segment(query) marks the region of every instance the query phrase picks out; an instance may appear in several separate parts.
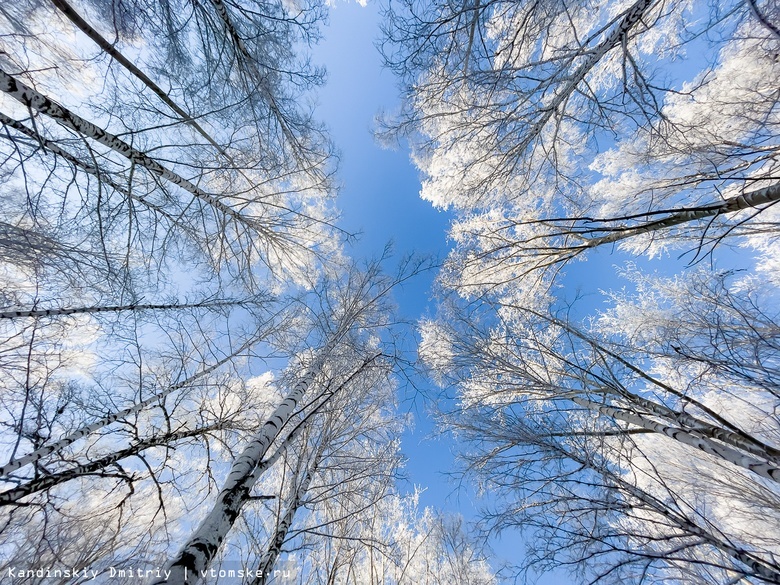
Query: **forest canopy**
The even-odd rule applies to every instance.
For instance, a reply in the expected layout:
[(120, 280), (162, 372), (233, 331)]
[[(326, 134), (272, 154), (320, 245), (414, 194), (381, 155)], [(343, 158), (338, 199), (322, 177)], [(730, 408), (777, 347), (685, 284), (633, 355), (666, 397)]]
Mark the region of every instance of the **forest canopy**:
[[(384, 0), (376, 47), (401, 88), (399, 108), (378, 118), (376, 140), (408, 149), (423, 199), (452, 218), (441, 259), (390, 253), (371, 258), (340, 225), (338, 151), (314, 105), (327, 73), (316, 57), (332, 6), (319, 0), (26, 0), (0, 5), (0, 404), (0, 573), (11, 583), (139, 582), (112, 569), (135, 566), (154, 584), (224, 583), (268, 583), (487, 584), (532, 580), (549, 571), (578, 583), (780, 583), (780, 257), (777, 244), (780, 186), (780, 6), (765, 0), (464, 0)], [(481, 507), (462, 516), (420, 506), (420, 489), (404, 484), (405, 434), (413, 422), (400, 400), (417, 389), (458, 459), (457, 481)], [(393, 293), (435, 271), (431, 311), (410, 316), (394, 304)], [(502, 559), (490, 552), (500, 536), (517, 544), (515, 558)]]

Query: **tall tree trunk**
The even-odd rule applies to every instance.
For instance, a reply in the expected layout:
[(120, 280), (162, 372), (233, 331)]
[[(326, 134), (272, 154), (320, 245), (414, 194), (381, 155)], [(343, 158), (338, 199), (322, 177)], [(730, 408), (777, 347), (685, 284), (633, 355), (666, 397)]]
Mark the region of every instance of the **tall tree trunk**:
[(624, 43), (630, 30), (638, 23), (651, 7), (655, 0), (639, 0), (626, 11), (625, 10), (623, 17), (606, 38), (594, 48), (586, 53), (586, 57), (580, 65), (570, 76), (566, 76), (566, 85), (555, 92), (555, 97), (541, 108), (543, 112), (539, 119), (534, 122), (523, 138), (512, 151), (518, 154), (522, 154), (535, 138), (540, 135), (547, 123), (557, 114), (559, 109), (577, 89), (579, 85), (593, 68), (611, 50)]
[[(153, 585), (192, 585), (200, 580), (201, 576), (209, 567), (237, 518), (259, 476), (256, 472), (271, 445), (296, 411), (299, 404), (319, 374), (328, 355), (335, 344), (332, 339), (324, 348), (293, 389), (280, 404), (234, 462), (213, 507), (167, 567), (170, 572), (169, 577), (155, 581)], [(365, 369), (380, 354), (375, 354), (361, 364), (356, 373)]]
[(53, 4), (80, 30), (135, 77), (143, 83), (186, 123), (194, 129), (223, 155), (227, 157), (227, 155), (219, 144), (185, 111), (177, 104), (155, 83), (142, 71), (131, 62), (86, 21), (73, 7), (64, 0), (52, 0)]
[(133, 445), (90, 462), (78, 465), (69, 469), (40, 477), (10, 490), (0, 493), (0, 506), (6, 505), (16, 502), (24, 497), (66, 482), (88, 474), (93, 474), (122, 459), (138, 454), (147, 449), (158, 446), (168, 446), (179, 440), (199, 436), (212, 431), (224, 428), (224, 424), (219, 423), (195, 429), (168, 433), (142, 440)]
[(274, 536), (260, 562), (257, 575), (251, 585), (266, 585), (273, 568), (280, 553), (296, 513), (300, 507), (307, 492), (312, 479), (318, 468), (322, 457), (325, 445), (321, 444), (317, 450), (313, 461), (307, 469), (304, 477), (291, 500), (283, 517), (277, 525)]
[(740, 467), (747, 469), (763, 477), (780, 483), (780, 468), (754, 458), (728, 446), (716, 443), (701, 434), (662, 424), (651, 420), (641, 415), (618, 408), (594, 402), (577, 396), (569, 398), (576, 404), (616, 420), (620, 420), (666, 436), (679, 442), (690, 446)]
[(586, 238), (586, 243), (574, 248), (576, 250), (594, 248), (601, 245), (613, 243), (631, 237), (664, 229), (696, 220), (732, 213), (748, 209), (756, 209), (763, 205), (769, 205), (780, 201), (780, 182), (757, 190), (744, 193), (727, 199), (717, 204), (670, 212), (666, 218), (647, 222), (639, 226), (609, 228), (615, 231), (610, 234), (593, 238)]
[(132, 304), (126, 305), (104, 306), (22, 310), (0, 311), (0, 319), (11, 319), (27, 317), (44, 317), (79, 314), (91, 314), (105, 312), (148, 311), (162, 311), (195, 308), (205, 308), (229, 306), (238, 306), (246, 303), (246, 301), (236, 300), (218, 300), (193, 303), (173, 304)]
[(205, 191), (194, 184), (189, 180), (168, 169), (144, 152), (140, 151), (118, 137), (79, 116), (28, 86), (0, 69), (0, 89), (24, 105), (89, 138), (109, 148), (139, 166), (188, 192), (197, 199), (209, 205), (222, 214), (267, 236), (267, 230), (224, 203), (216, 196)]

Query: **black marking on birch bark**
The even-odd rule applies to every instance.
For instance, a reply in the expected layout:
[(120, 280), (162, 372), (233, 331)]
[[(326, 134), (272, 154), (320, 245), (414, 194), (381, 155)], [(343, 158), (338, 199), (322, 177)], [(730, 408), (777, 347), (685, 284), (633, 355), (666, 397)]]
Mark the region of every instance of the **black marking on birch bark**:
[(4, 70), (0, 69), (0, 90), (10, 95), (22, 104), (47, 116), (67, 127), (98, 142), (120, 154), (137, 165), (179, 187), (216, 209), (222, 214), (229, 217), (263, 235), (268, 236), (264, 228), (224, 203), (216, 196), (201, 189), (187, 179), (170, 170), (145, 153), (134, 148), (116, 136), (84, 119), (7, 74)]

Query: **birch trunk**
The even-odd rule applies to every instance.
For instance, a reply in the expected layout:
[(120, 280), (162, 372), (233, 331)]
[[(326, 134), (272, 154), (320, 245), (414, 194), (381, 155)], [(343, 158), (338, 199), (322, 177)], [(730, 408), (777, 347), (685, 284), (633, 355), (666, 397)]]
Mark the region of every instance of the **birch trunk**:
[(177, 104), (152, 80), (129, 60), (99, 33), (69, 4), (64, 0), (52, 0), (54, 5), (80, 30), (129, 72), (138, 79), (185, 122), (194, 129), (223, 155), (227, 156), (221, 146), (185, 111)]
[(605, 388), (603, 393), (616, 395), (626, 399), (632, 404), (648, 410), (654, 414), (681, 426), (686, 431), (691, 431), (722, 442), (752, 454), (763, 458), (774, 465), (780, 467), (780, 450), (742, 435), (703, 421), (692, 415), (674, 410), (666, 406), (647, 399), (625, 390), (615, 391)]
[(4, 311), (0, 312), (0, 319), (12, 319), (26, 317), (44, 317), (79, 314), (91, 314), (105, 312), (118, 312), (133, 311), (156, 310), (171, 310), (193, 308), (201, 308), (236, 305), (241, 304), (241, 301), (228, 301), (218, 302), (212, 302), (176, 304), (137, 304), (110, 306), (84, 307), (29, 310), (20, 310)]
[(0, 89), (27, 107), (49, 117), (58, 123), (111, 149), (138, 166), (186, 191), (196, 198), (212, 207), (220, 213), (267, 236), (263, 228), (221, 201), (215, 196), (198, 187), (189, 180), (166, 168), (144, 152), (136, 149), (118, 137), (84, 119), (16, 79), (0, 69)]
[(639, 226), (623, 228), (615, 228), (615, 233), (599, 237), (588, 239), (586, 243), (574, 249), (585, 249), (616, 242), (630, 237), (664, 229), (696, 220), (707, 218), (772, 204), (780, 201), (780, 184), (774, 184), (761, 189), (741, 194), (725, 200), (719, 204), (674, 212), (669, 216), (661, 220), (651, 221)]
[[(169, 577), (154, 581), (153, 585), (192, 585), (198, 582), (213, 560), (237, 518), (259, 476), (258, 470), (269, 468), (263, 459), (271, 445), (296, 411), (299, 404), (320, 372), (325, 360), (335, 343), (331, 341), (323, 350), (289, 394), (280, 404), (234, 462), (213, 507), (165, 570), (170, 571)], [(377, 354), (362, 363), (353, 376), (361, 371), (377, 358)]]
[(0, 506), (11, 504), (26, 496), (55, 486), (88, 474), (93, 474), (120, 460), (136, 455), (147, 449), (157, 446), (167, 446), (177, 441), (184, 439), (202, 435), (208, 432), (224, 428), (224, 424), (216, 424), (192, 430), (169, 433), (143, 440), (122, 450), (110, 454), (88, 463), (81, 464), (69, 469), (41, 477), (7, 491), (0, 493)]
[(614, 419), (623, 421), (666, 436), (681, 443), (688, 445), (740, 467), (751, 471), (760, 476), (780, 483), (780, 468), (747, 455), (727, 446), (716, 443), (696, 432), (689, 431), (655, 422), (644, 417), (621, 409), (597, 403), (576, 396), (571, 398), (574, 403), (585, 408), (595, 411)]
[(300, 507), (307, 492), (312, 479), (320, 464), (324, 448), (324, 443), (318, 449), (313, 462), (307, 470), (305, 475), (288, 506), (284, 516), (278, 524), (274, 537), (259, 564), (258, 573), (251, 585), (266, 585), (273, 568), (280, 553), (296, 513)]
[(237, 518), (242, 507), (247, 500), (254, 481), (252, 481), (253, 472), (264, 456), (275, 439), (297, 409), (299, 403), (320, 372), (324, 360), (319, 357), (287, 396), (276, 409), (234, 462), (214, 505), (209, 513), (201, 522), (190, 538), (166, 569), (171, 572), (169, 577), (153, 583), (160, 584), (190, 585), (199, 581), (201, 572), (207, 570)]
[(639, 0), (625, 12), (624, 16), (607, 37), (593, 49), (589, 53), (583, 62), (567, 80), (565, 87), (558, 92), (548, 105), (544, 105), (542, 117), (536, 121), (521, 142), (512, 150), (517, 153), (522, 153), (541, 132), (563, 103), (576, 91), (579, 84), (584, 80), (587, 75), (609, 51), (625, 42), (627, 34), (641, 19), (647, 12), (653, 4), (655, 0)]

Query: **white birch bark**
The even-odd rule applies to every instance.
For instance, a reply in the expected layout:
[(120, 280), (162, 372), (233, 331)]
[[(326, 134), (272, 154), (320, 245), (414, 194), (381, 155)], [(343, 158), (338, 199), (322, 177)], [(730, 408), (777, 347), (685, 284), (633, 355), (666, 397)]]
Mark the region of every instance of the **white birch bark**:
[(193, 308), (201, 308), (240, 305), (243, 301), (215, 301), (210, 302), (175, 304), (136, 304), (109, 306), (101, 306), (45, 309), (0, 311), (0, 319), (11, 319), (29, 317), (46, 317), (79, 314), (91, 314), (105, 312), (114, 312), (155, 310), (171, 310)]
[(61, 157), (75, 167), (97, 178), (102, 184), (110, 186), (114, 190), (127, 198), (137, 202), (144, 206), (165, 217), (175, 225), (180, 225), (180, 220), (157, 205), (153, 204), (143, 197), (135, 195), (125, 186), (121, 185), (112, 178), (109, 173), (102, 170), (90, 162), (86, 162), (42, 136), (22, 123), (0, 112), (0, 122), (6, 126), (14, 129), (35, 140), (36, 145), (56, 156)]
[(217, 197), (198, 187), (189, 180), (170, 170), (145, 153), (133, 147), (118, 137), (84, 119), (23, 83), (0, 69), (0, 89), (27, 107), (49, 117), (58, 123), (109, 148), (139, 166), (188, 192), (196, 198), (212, 207), (220, 213), (267, 236), (267, 230), (258, 224), (224, 203)]
[(258, 341), (255, 337), (243, 344), (234, 352), (218, 362), (181, 382), (173, 385), (161, 392), (128, 408), (108, 415), (91, 424), (81, 428), (56, 442), (42, 447), (25, 456), (10, 461), (0, 468), (0, 476), (5, 476), (12, 472), (37, 461), (44, 457), (61, 450), (97, 430), (132, 414), (140, 412), (149, 406), (161, 400), (170, 394), (193, 383), (197, 379), (209, 374), (233, 359), (252, 345)]
[(214, 505), (209, 513), (201, 522), (188, 541), (168, 566), (169, 577), (153, 583), (158, 584), (190, 585), (199, 581), (201, 571), (206, 571), (238, 516), (239, 512), (249, 496), (250, 490), (254, 482), (249, 481), (256, 467), (260, 462), (274, 440), (296, 410), (300, 401), (321, 370), (323, 360), (321, 356), (305, 373), (293, 389), (276, 409), (234, 462)]
[(641, 19), (647, 12), (653, 4), (655, 0), (639, 0), (626, 11), (623, 17), (606, 38), (587, 54), (585, 59), (571, 76), (567, 76), (565, 86), (559, 90), (549, 104), (543, 106), (543, 114), (525, 134), (525, 136), (512, 151), (519, 153), (523, 152), (541, 132), (560, 107), (574, 92), (587, 75), (609, 51), (625, 42), (628, 33)]
[(674, 410), (662, 404), (657, 403), (625, 390), (616, 391), (608, 388), (603, 388), (604, 394), (612, 394), (624, 398), (634, 405), (648, 410), (654, 414), (681, 426), (686, 431), (693, 431), (763, 458), (774, 465), (780, 468), (780, 450), (753, 439), (749, 436), (739, 434), (711, 424), (687, 413)]
[(700, 450), (735, 465), (751, 471), (760, 476), (780, 483), (780, 467), (761, 461), (725, 445), (715, 443), (704, 436), (694, 431), (688, 431), (656, 422), (637, 414), (603, 404), (596, 403), (580, 397), (575, 396), (570, 398), (575, 404), (600, 413), (611, 418), (623, 421), (666, 436), (672, 439)]
[(725, 200), (719, 204), (674, 212), (669, 216), (663, 219), (648, 222), (639, 226), (623, 228), (614, 228), (615, 232), (604, 236), (587, 239), (587, 243), (581, 245), (574, 248), (574, 250), (592, 248), (602, 245), (613, 243), (630, 237), (664, 229), (696, 220), (707, 218), (772, 204), (780, 201), (780, 184), (775, 184), (757, 190), (744, 193)]
[[(269, 467), (263, 464), (263, 459), (271, 445), (296, 411), (301, 401), (319, 374), (324, 363), (335, 343), (335, 339), (327, 344), (293, 389), (280, 404), (234, 462), (213, 507), (167, 567), (169, 577), (154, 581), (153, 585), (192, 585), (200, 580), (202, 572), (207, 570), (237, 518), (259, 476), (256, 469)], [(357, 371), (361, 371), (377, 358), (377, 354), (363, 362)]]

